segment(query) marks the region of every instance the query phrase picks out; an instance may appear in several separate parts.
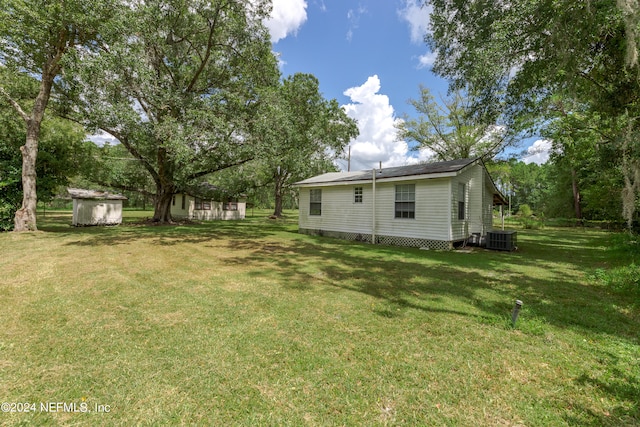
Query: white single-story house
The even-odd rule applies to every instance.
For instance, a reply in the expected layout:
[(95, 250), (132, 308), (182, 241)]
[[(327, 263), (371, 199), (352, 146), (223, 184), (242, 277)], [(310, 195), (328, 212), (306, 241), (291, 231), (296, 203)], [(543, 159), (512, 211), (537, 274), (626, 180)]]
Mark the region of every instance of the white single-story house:
[(120, 194), (113, 194), (103, 191), (86, 190), (82, 189), (68, 188), (67, 190), (73, 201), (73, 212), (72, 225), (77, 226), (118, 225), (122, 223), (122, 213), (123, 201), (128, 199)]
[(174, 194), (171, 204), (171, 217), (177, 219), (206, 220), (237, 220), (245, 218), (246, 210), (246, 196), (242, 195), (234, 197), (225, 194), (225, 192), (217, 187), (207, 183), (202, 183), (197, 186), (189, 188)]
[(504, 198), (496, 187), (481, 159), (463, 159), (458, 160), (398, 167), (393, 167), (368, 171), (327, 173), (295, 183), (300, 190), (299, 201), (299, 232), (383, 244), (422, 247), (446, 250), (476, 234), (482, 236), (492, 229), (494, 204), (504, 204)]

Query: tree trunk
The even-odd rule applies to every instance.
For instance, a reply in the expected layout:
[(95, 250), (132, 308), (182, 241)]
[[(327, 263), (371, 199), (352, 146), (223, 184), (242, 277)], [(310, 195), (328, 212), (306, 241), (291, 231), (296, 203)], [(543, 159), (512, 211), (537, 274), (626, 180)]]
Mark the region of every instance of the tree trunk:
[(156, 196), (154, 202), (154, 214), (153, 221), (161, 223), (172, 223), (171, 211), (171, 204), (172, 198), (175, 192), (175, 186), (173, 183), (173, 175), (171, 172), (170, 164), (167, 160), (167, 154), (165, 146), (160, 146), (157, 153), (157, 160), (158, 168), (157, 177), (153, 177), (156, 183)]
[(36, 163), (38, 151), (38, 138), (40, 127), (40, 123), (33, 120), (28, 121), (27, 136), (25, 145), (19, 148), (22, 154), (22, 176), (23, 198), (21, 208), (16, 211), (14, 218), (14, 231), (18, 232), (29, 231), (37, 231), (36, 214), (37, 199), (36, 184)]
[(574, 210), (576, 218), (580, 221), (582, 221), (581, 203), (579, 189), (577, 179), (577, 175), (575, 169), (572, 168), (571, 172), (572, 178), (572, 185), (574, 205)]
[(276, 175), (275, 180), (275, 190), (274, 194), (275, 198), (275, 207), (273, 215), (274, 216), (279, 218), (282, 217), (283, 206), (282, 183), (282, 179), (280, 175)]
[[(36, 216), (37, 197), (36, 186), (36, 164), (38, 152), (38, 142), (42, 123), (51, 92), (53, 81), (59, 70), (58, 61), (60, 53), (53, 61), (47, 64), (43, 70), (39, 93), (35, 99), (31, 115), (27, 115), (16, 102), (10, 99), (10, 102), (25, 121), (26, 125), (26, 138), (25, 145), (20, 148), (22, 156), (22, 176), (23, 198), (21, 208), (16, 211), (14, 218), (14, 232), (37, 231)], [(64, 52), (64, 46), (61, 51)]]
[(159, 187), (157, 195), (154, 202), (154, 214), (153, 221), (161, 223), (172, 223), (171, 211), (171, 203), (174, 191), (172, 187)]

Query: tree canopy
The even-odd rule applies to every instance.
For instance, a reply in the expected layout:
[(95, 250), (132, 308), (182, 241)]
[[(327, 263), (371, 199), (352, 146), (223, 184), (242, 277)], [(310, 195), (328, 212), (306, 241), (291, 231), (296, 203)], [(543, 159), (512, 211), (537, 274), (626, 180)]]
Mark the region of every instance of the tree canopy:
[(417, 119), (412, 119), (407, 116), (398, 124), (398, 138), (412, 140), (418, 143), (416, 150), (426, 149), (432, 152), (435, 159), (441, 161), (475, 157), (491, 158), (501, 151), (509, 141), (508, 129), (503, 126), (498, 126), (495, 121), (486, 122), (474, 114), (472, 107), (473, 98), (467, 95), (461, 90), (456, 90), (447, 98), (442, 98), (439, 104), (428, 88), (420, 86), (421, 98), (408, 101), (419, 115)]
[[(607, 0), (576, 1), (516, 0), (507, 2), (451, 0), (427, 0), (434, 10), (431, 16), (432, 33), (425, 39), (437, 56), (433, 71), (449, 80), (453, 89), (469, 87), (479, 95), (473, 108), (495, 118), (503, 113), (513, 128), (544, 128), (558, 120), (566, 120), (566, 114), (587, 113), (600, 132), (598, 142), (609, 145), (611, 149), (593, 151), (599, 155), (614, 152), (615, 164), (623, 171), (622, 212), (630, 225), (633, 218), (640, 186), (640, 127), (637, 119), (640, 115), (640, 71), (638, 59), (640, 8), (637, 2), (628, 0), (611, 1)], [(571, 147), (555, 147), (561, 151)]]
[[(85, 51), (90, 51), (99, 37), (99, 27), (111, 17), (117, 16), (116, 4), (110, 0), (100, 0), (89, 2), (81, 0), (51, 1), (43, 0), (5, 0), (0, 11), (0, 64), (3, 80), (0, 84), (0, 96), (4, 97), (23, 121), (26, 129), (25, 142), (20, 149), (22, 157), (21, 179), (23, 196), (21, 208), (16, 211), (14, 225), (16, 231), (37, 230), (35, 211), (37, 201), (36, 186), (36, 166), (41, 125), (51, 94), (55, 79), (60, 75), (75, 51), (80, 47)], [(25, 77), (36, 77), (40, 86), (30, 99), (25, 100), (20, 98)]]
[(263, 175), (274, 186), (275, 216), (282, 216), (282, 196), (294, 181), (304, 179), (312, 175), (335, 169), (332, 160), (340, 156), (348, 142), (358, 134), (356, 122), (347, 116), (336, 100), (327, 100), (320, 94), (318, 79), (309, 74), (298, 73), (284, 79), (279, 85), (271, 102), (264, 106), (269, 110), (264, 114), (271, 119), (267, 122), (268, 130), (264, 133), (265, 142), (260, 161), (256, 166), (264, 170)]
[(77, 72), (78, 78), (65, 81), (67, 98), (61, 110), (91, 129), (100, 129), (114, 135), (151, 175), (156, 187), (154, 221), (170, 222), (170, 202), (173, 194), (208, 174), (250, 161), (257, 155), (256, 147), (260, 142), (253, 131), (264, 120), (258, 113), (268, 88), (277, 84), (278, 72), (267, 31), (262, 22), (268, 12), (268, 4), (256, 1), (217, 0), (210, 2), (195, 2), (147, 0), (128, 3), (129, 7), (105, 36), (105, 42), (99, 55), (85, 55)]

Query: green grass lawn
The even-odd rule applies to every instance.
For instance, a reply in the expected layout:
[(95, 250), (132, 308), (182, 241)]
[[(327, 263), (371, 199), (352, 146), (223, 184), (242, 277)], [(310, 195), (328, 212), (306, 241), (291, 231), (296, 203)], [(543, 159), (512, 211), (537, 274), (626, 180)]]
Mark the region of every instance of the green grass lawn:
[[(37, 403), (35, 413), (0, 413), (1, 425), (420, 425), (625, 426), (640, 425), (640, 296), (637, 279), (640, 250), (621, 235), (594, 230), (547, 229), (518, 231), (518, 252), (443, 252), (371, 245), (297, 234), (297, 219), (292, 212), (286, 220), (267, 220), (265, 211), (243, 221), (169, 226), (146, 226), (138, 222), (152, 213), (125, 212), (126, 223), (119, 227), (72, 228), (70, 212), (49, 212), (39, 221), (40, 232), (22, 234), (0, 233), (0, 401)], [(41, 412), (40, 403), (63, 402), (92, 412)], [(517, 298), (525, 302), (515, 329), (511, 324), (511, 311)]]

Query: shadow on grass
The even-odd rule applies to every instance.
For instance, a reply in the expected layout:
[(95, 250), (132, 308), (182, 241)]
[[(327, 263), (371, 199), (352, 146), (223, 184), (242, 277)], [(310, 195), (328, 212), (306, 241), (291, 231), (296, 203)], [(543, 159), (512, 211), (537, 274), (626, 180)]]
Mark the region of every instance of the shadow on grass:
[[(71, 240), (66, 244), (89, 247), (100, 245), (123, 245), (146, 238), (153, 245), (169, 246), (187, 243), (200, 244), (216, 240), (226, 244), (232, 257), (224, 260), (248, 266), (248, 275), (271, 275), (290, 289), (301, 291), (320, 284), (331, 288), (363, 293), (383, 301), (391, 307), (448, 312), (461, 315), (484, 316), (506, 324), (515, 299), (523, 299), (527, 313), (555, 326), (594, 331), (619, 336), (638, 343), (638, 302), (632, 295), (610, 292), (589, 282), (585, 271), (624, 263), (628, 258), (612, 255), (610, 234), (599, 232), (573, 232), (561, 229), (519, 232), (519, 251), (510, 253), (479, 250), (472, 253), (426, 251), (410, 248), (377, 246), (328, 238), (304, 236), (297, 233), (295, 218), (275, 221), (264, 218), (253, 218), (241, 221), (220, 221), (169, 226), (157, 226), (129, 223), (116, 227), (91, 227), (77, 228), (59, 225), (71, 217), (62, 215), (58, 220), (51, 218), (43, 230), (63, 234)], [(240, 249), (244, 252), (233, 259), (233, 249)], [(380, 314), (389, 317), (392, 311), (381, 309)], [(451, 306), (458, 300), (463, 305)], [(277, 235), (285, 238), (270, 239)]]
[[(515, 298), (524, 299), (526, 306), (518, 325), (526, 333), (544, 335), (551, 326), (583, 333), (587, 336), (601, 335), (616, 336), (633, 351), (637, 349), (640, 326), (636, 302), (632, 296), (612, 293), (587, 281), (583, 272), (595, 263), (608, 264), (618, 261), (607, 246), (610, 236), (603, 234), (566, 240), (567, 250), (552, 236), (536, 235), (523, 241), (525, 249), (515, 253), (498, 253), (484, 250), (472, 253), (421, 251), (415, 249), (377, 246), (318, 237), (300, 236), (281, 244), (234, 241), (233, 245), (250, 251), (250, 255), (227, 260), (250, 267), (250, 274), (257, 277), (267, 275), (281, 282), (284, 288), (303, 293), (320, 287), (329, 292), (340, 290), (365, 294), (381, 302), (372, 309), (374, 313), (391, 321), (410, 309), (430, 313), (444, 313), (472, 318), (478, 321), (510, 329), (510, 314)], [(578, 413), (589, 414), (585, 419), (566, 420), (571, 424), (590, 425), (612, 425), (612, 420), (629, 420), (629, 426), (639, 419), (640, 385), (638, 372), (628, 366), (629, 361), (617, 362), (615, 354), (606, 352), (601, 355), (603, 376), (595, 378), (584, 372), (574, 380), (578, 385), (596, 387), (619, 402), (627, 402), (604, 413), (595, 413), (592, 408), (581, 407)], [(517, 273), (523, 266), (544, 269), (543, 278)], [(580, 402), (568, 402), (567, 406), (580, 407)]]
[(72, 239), (76, 236), (78, 239), (67, 243), (67, 245), (85, 246), (118, 245), (125, 245), (135, 241), (146, 240), (152, 240), (153, 245), (170, 246), (188, 243), (199, 244), (218, 239), (234, 240), (239, 239), (252, 241), (270, 236), (286, 230), (291, 227), (290, 221), (262, 219), (262, 218), (248, 220), (236, 221), (225, 221), (197, 222), (182, 224), (158, 225), (140, 222), (126, 222), (118, 226), (75, 227), (68, 225), (49, 225), (41, 227), (42, 231), (56, 233)]
[[(165, 226), (154, 226), (130, 224), (111, 228), (75, 228), (55, 223), (44, 226), (43, 230), (64, 235), (70, 240), (67, 244), (80, 246), (119, 245), (147, 239), (151, 244), (172, 245), (220, 240), (226, 248), (224, 262), (243, 266), (248, 277), (270, 277), (292, 292), (322, 291), (327, 292), (354, 292), (369, 296), (380, 302), (373, 307), (374, 314), (391, 321), (412, 309), (428, 313), (446, 313), (492, 323), (507, 329), (514, 299), (522, 299), (525, 304), (519, 325), (534, 319), (548, 325), (588, 334), (604, 334), (617, 337), (636, 348), (640, 334), (638, 303), (634, 296), (612, 292), (589, 281), (587, 272), (596, 268), (608, 268), (630, 262), (630, 255), (622, 256), (611, 247), (612, 235), (599, 232), (572, 232), (564, 230), (519, 231), (519, 251), (511, 253), (477, 250), (472, 253), (425, 251), (409, 248), (378, 246), (327, 238), (299, 235), (294, 221), (272, 221), (261, 218), (248, 220)], [(584, 374), (575, 380), (579, 385), (596, 387), (605, 393), (627, 402), (640, 402), (640, 386), (637, 373), (620, 370), (613, 354), (603, 353), (600, 357), (607, 375), (599, 377)], [(638, 404), (634, 409), (622, 408), (611, 409), (615, 419), (638, 420)], [(609, 415), (591, 413), (588, 407), (582, 411), (591, 414), (592, 425), (608, 425)], [(578, 425), (584, 421), (575, 419), (567, 422)]]
[[(287, 287), (293, 290), (303, 291), (319, 285), (363, 293), (398, 307), (476, 316), (479, 310), (485, 318), (508, 320), (515, 298), (525, 301), (526, 313), (554, 326), (616, 335), (635, 343), (639, 342), (638, 313), (633, 296), (613, 293), (589, 283), (583, 271), (595, 265), (605, 265), (611, 262), (606, 246), (608, 235), (599, 234), (594, 237), (577, 236), (575, 240), (569, 238), (564, 242), (571, 247), (567, 250), (549, 248), (549, 242), (556, 242), (553, 236), (527, 240), (523, 250), (513, 253), (495, 252), (482, 250), (472, 253), (423, 251), (410, 248), (385, 247), (318, 237), (299, 237), (282, 244), (263, 244), (250, 240), (233, 240), (232, 247), (250, 251), (251, 255), (227, 261), (254, 267), (249, 274), (274, 276)], [(453, 310), (438, 301), (445, 297), (462, 302), (466, 310)], [(524, 266), (545, 273), (539, 277), (526, 275), (521, 271)]]
[[(630, 402), (629, 407), (619, 405), (597, 413), (593, 408), (582, 407), (581, 412), (591, 415), (589, 420), (570, 418), (566, 420), (572, 425), (587, 425), (591, 426), (636, 425), (640, 417), (640, 381), (637, 374), (627, 369), (620, 369), (620, 357), (611, 352), (600, 350), (596, 356), (601, 366), (600, 370), (603, 374), (598, 379), (591, 375), (583, 374), (573, 381), (581, 387), (593, 387), (613, 397), (619, 402)], [(567, 402), (572, 406), (581, 406), (575, 402)], [(636, 368), (640, 368), (640, 361), (636, 360)]]

